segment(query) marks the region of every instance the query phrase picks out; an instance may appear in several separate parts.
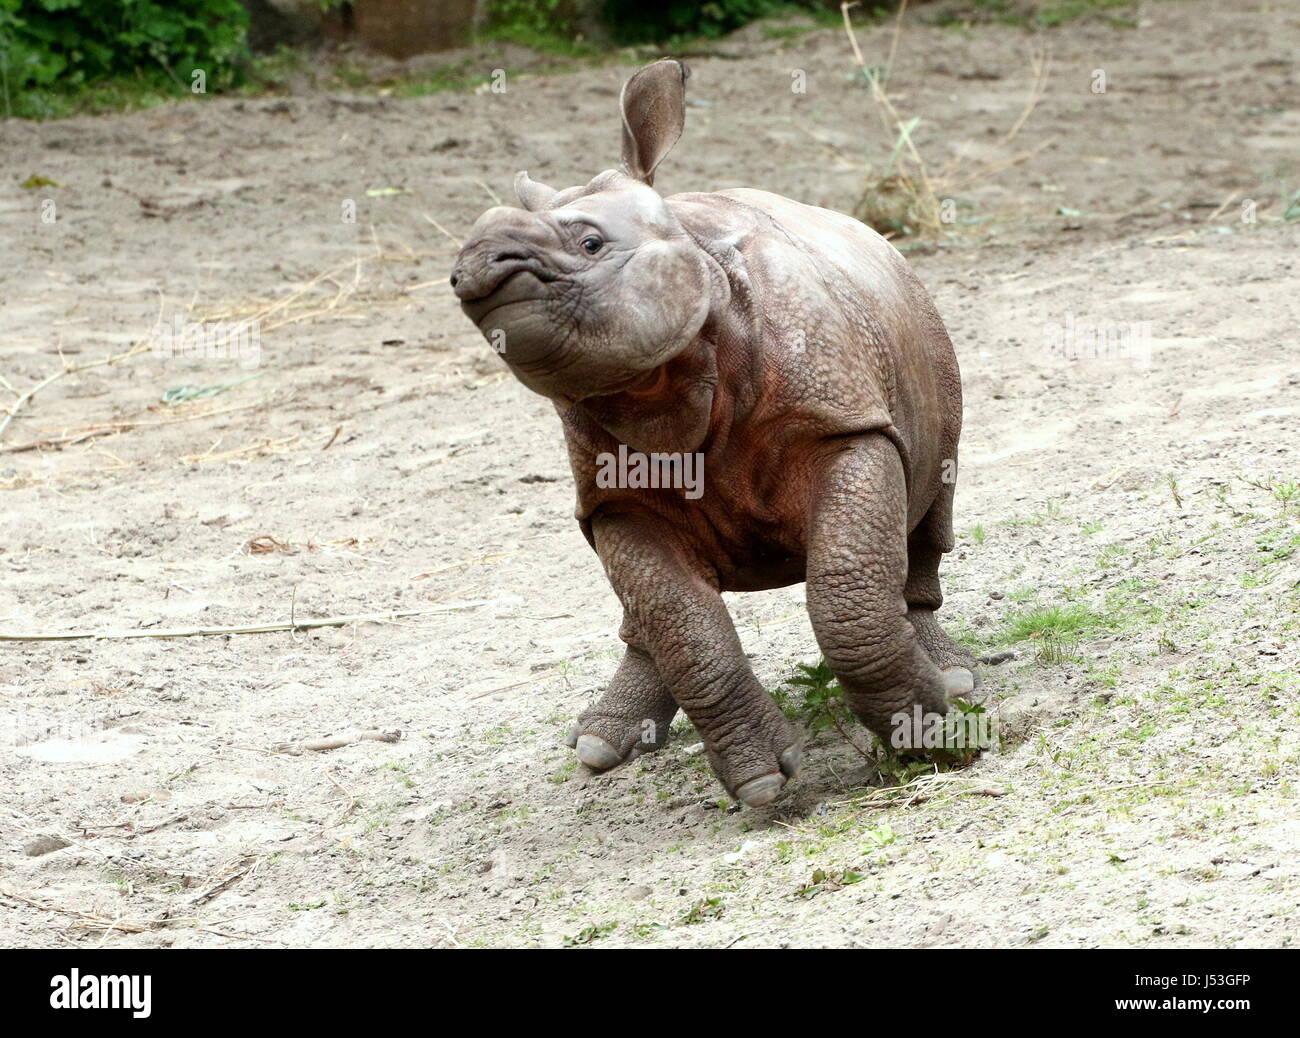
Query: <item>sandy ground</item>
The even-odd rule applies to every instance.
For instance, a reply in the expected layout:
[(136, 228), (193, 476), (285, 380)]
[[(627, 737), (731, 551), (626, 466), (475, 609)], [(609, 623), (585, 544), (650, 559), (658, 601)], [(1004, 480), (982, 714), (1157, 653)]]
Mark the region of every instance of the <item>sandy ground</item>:
[[(321, 630), (188, 638), (0, 644), (0, 944), (28, 946), (971, 945), (1288, 945), (1300, 934), (1298, 673), (1300, 223), (1280, 219), (1300, 181), (1300, 13), (1286, 4), (1143, 3), (1135, 30), (1077, 22), (1038, 36), (998, 25), (962, 32), (911, 22), (899, 46), (893, 93), (933, 166), (978, 170), (1026, 150), (1030, 158), (955, 190), (964, 231), (908, 253), (947, 321), (964, 368), (967, 419), (957, 503), (960, 544), (946, 564), (946, 620), (974, 646), (1019, 654), (986, 674), (1005, 745), (948, 778), (881, 792), (869, 763), (834, 730), (812, 736), (802, 777), (771, 809), (728, 804), (685, 726), (667, 749), (602, 777), (577, 768), (559, 737), (612, 672), (619, 651), (616, 600), (571, 517), (573, 492), (554, 412), (505, 375), (444, 284), (455, 248), (423, 215), (459, 235), (520, 168), (563, 187), (617, 162), (617, 91), (627, 66), (511, 80), (505, 93), (445, 93), (412, 100), (319, 94), (179, 104), (132, 115), (0, 125), (1, 375), (20, 393), (61, 368), (131, 350), (157, 320), (261, 316), (260, 365), (144, 354), (72, 374), (45, 387), (5, 430), (0, 458), (0, 633), (219, 627), (408, 609), (418, 614)], [(666, 193), (746, 184), (849, 210), (861, 191), (863, 152), (879, 163), (889, 147), (836, 31), (773, 40), (755, 25), (695, 61), (687, 131), (656, 185)], [(798, 588), (729, 598), (758, 675), (774, 690), (817, 654)], [(1101, 358), (1049, 350), (1053, 330), (1103, 322), (1148, 330), (1148, 347)], [(1047, 93), (1013, 143), (1001, 145), (1030, 91), (1030, 46), (1051, 49)], [(401, 740), (293, 753), (284, 744), (363, 729), (401, 730)], [(1057, 605), (1078, 622), (1067, 640), (1017, 639), (1036, 610)], [(884, 59), (889, 31), (860, 34), (870, 63)], [(168, 405), (163, 394), (185, 385), (224, 392)], [(792, 69), (808, 72), (807, 94), (790, 93)], [(20, 190), (31, 173), (62, 186)]]

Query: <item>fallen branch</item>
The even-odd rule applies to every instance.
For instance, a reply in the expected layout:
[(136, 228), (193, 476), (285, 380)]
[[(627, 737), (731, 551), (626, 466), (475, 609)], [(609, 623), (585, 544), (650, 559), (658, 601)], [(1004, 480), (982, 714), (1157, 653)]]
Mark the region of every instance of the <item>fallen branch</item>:
[(69, 364), (65, 361), (62, 369), (46, 377), (21, 394), (8, 409), (7, 413), (0, 422), (0, 438), (2, 438), (9, 425), (20, 410), (34, 398), (37, 393), (66, 376), (97, 367), (116, 364), (148, 351), (152, 344), (151, 340), (145, 340), (123, 352), (99, 359), (78, 364)]
[(361, 741), (374, 741), (388, 743), (395, 743), (401, 740), (401, 730), (364, 730), (341, 735), (281, 744), (275, 748), (275, 752), (286, 753), (297, 755), (308, 751), (323, 752), (343, 747)]
[(341, 626), (358, 622), (380, 622), (413, 616), (451, 612), (491, 604), (496, 600), (476, 600), (420, 610), (401, 610), (364, 614), (356, 614), (298, 621), (206, 628), (139, 629), (71, 632), (39, 632), (15, 634), (0, 632), (0, 642), (80, 640), (195, 637), (243, 634), (256, 634)]
[(205, 904), (247, 875), (256, 867), (260, 860), (256, 856), (249, 855), (242, 858), (237, 864), (243, 866), (191, 899), (190, 906), (197, 906)]
[(65, 908), (36, 900), (0, 887), (0, 895), (39, 910), (70, 916), (93, 929), (116, 930), (127, 933), (142, 933), (161, 925), (157, 923), (135, 922), (121, 919), (111, 920), (103, 916), (74, 909)]
[(525, 679), (497, 686), (467, 694), (467, 698), (474, 699), (482, 698), (492, 694), (519, 687), (539, 681), (552, 676), (557, 668), (551, 668), (541, 673)]
[(951, 773), (934, 773), (921, 776), (900, 786), (889, 786), (877, 789), (836, 806), (845, 806), (863, 808), (885, 808), (898, 805), (909, 807), (942, 796), (945, 800), (962, 795), (997, 797), (1006, 795), (1006, 788), (995, 783)]
[(197, 924), (199, 920), (192, 918), (160, 918), (142, 921), (112, 919), (96, 914), (63, 907), (39, 901), (0, 887), (0, 897), (4, 897), (42, 911), (59, 914), (71, 917), (90, 929), (104, 931), (106, 935), (115, 930), (124, 933), (140, 933), (187, 924), (192, 925), (196, 931), (228, 939), (283, 944), (275, 939), (228, 933)]
[(41, 439), (10, 445), (0, 446), (0, 453), (20, 453), (48, 447), (69, 446), (95, 438), (130, 431), (138, 428), (168, 425), (204, 419), (259, 407), (273, 399), (273, 393), (250, 403), (209, 410), (203, 410), (161, 420), (129, 419), (94, 424), (83, 427), (79, 430), (60, 437)]

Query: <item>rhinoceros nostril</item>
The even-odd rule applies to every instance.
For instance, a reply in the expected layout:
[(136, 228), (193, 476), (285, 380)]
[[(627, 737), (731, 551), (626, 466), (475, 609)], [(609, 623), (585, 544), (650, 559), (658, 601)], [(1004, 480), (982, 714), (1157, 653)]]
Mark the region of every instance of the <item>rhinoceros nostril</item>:
[(526, 260), (529, 258), (522, 253), (516, 252), (501, 252), (493, 256), (493, 263), (500, 263), (515, 260)]
[(450, 287), (455, 288), (459, 280), (459, 275), (453, 273), (449, 279)]

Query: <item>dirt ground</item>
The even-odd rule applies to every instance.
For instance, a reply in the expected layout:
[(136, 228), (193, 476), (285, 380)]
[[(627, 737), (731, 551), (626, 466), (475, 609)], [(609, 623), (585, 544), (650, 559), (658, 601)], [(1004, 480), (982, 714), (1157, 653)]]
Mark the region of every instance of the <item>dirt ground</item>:
[[(1133, 29), (1080, 21), (1038, 34), (1000, 25), (950, 30), (910, 19), (899, 43), (891, 92), (935, 171), (958, 161), (952, 192), (966, 226), (907, 253), (947, 321), (963, 367), (966, 402), (956, 549), (945, 564), (947, 622), (971, 644), (1017, 657), (985, 672), (1004, 745), (962, 770), (891, 792), (836, 730), (811, 737), (803, 773), (778, 803), (755, 811), (729, 804), (682, 721), (669, 748), (605, 775), (587, 774), (560, 741), (567, 724), (609, 679), (620, 651), (617, 603), (572, 517), (573, 493), (556, 415), (504, 373), (445, 285), (457, 237), (521, 169), (562, 187), (617, 163), (619, 64), (553, 76), (514, 75), (505, 55), (507, 89), (412, 98), (321, 93), (180, 103), (136, 114), (0, 125), (0, 376), (5, 405), (49, 375), (146, 344), (156, 320), (260, 319), (260, 365), (143, 353), (54, 380), (17, 413), (0, 443), (0, 634), (212, 628), (406, 610), (414, 614), (294, 633), (0, 643), (0, 944), (27, 946), (1020, 946), (1283, 946), (1300, 937), (1300, 666), (1300, 341), (1300, 222), (1281, 219), (1300, 183), (1300, 10), (1279, 3), (1144, 2)], [(864, 156), (879, 164), (891, 146), (836, 30), (781, 37), (756, 24), (694, 59), (686, 133), (655, 185), (665, 193), (747, 185), (850, 211), (862, 190)], [(799, 588), (728, 597), (757, 674), (773, 690), (817, 655)], [(1148, 330), (1147, 347), (1099, 357), (1050, 347), (1054, 331), (1108, 322)], [(292, 743), (361, 730), (401, 730), (401, 740), (294, 753)], [(1046, 93), (1017, 135), (1004, 144), (1030, 93), (1032, 47), (1051, 52)], [(869, 65), (884, 63), (888, 26), (859, 33)], [(1029, 637), (1044, 614), (1065, 617), (1063, 638)], [(223, 391), (164, 404), (164, 393), (186, 386)], [(19, 188), (34, 173), (60, 186)]]

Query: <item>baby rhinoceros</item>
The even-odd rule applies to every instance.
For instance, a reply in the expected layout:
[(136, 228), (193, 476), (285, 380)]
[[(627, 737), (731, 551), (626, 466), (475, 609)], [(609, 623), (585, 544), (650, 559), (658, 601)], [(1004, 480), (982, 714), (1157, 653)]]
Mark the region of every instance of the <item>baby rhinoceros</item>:
[(720, 592), (770, 589), (804, 581), (814, 635), (857, 717), (888, 744), (919, 748), (912, 721), (931, 721), (976, 684), (975, 661), (938, 626), (940, 556), (953, 549), (952, 504), (962, 405), (959, 371), (949, 337), (925, 291), (888, 241), (854, 219), (759, 190), (735, 189), (661, 197), (652, 187), (655, 170), (683, 130), (687, 69), (675, 60), (662, 60), (640, 69), (622, 89), (622, 171), (605, 170), (585, 185), (556, 191), (519, 173), (515, 187), (522, 208), (492, 207), (474, 224), (449, 280), (465, 311), (523, 384), (553, 401), (561, 417), (577, 489), (577, 517), (622, 605), (626, 652), (603, 697), (580, 716), (568, 739), (583, 763), (604, 770), (663, 745), (679, 706), (699, 731), (710, 763), (729, 793), (751, 807), (771, 802), (801, 764), (800, 738), (752, 672)]

